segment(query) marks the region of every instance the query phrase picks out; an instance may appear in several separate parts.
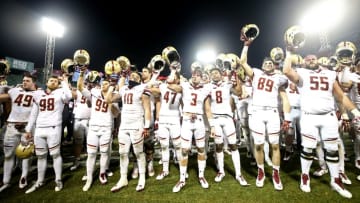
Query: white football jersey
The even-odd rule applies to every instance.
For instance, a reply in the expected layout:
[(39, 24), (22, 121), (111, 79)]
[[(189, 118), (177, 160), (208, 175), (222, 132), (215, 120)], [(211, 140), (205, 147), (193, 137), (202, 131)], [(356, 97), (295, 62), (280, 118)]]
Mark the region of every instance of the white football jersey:
[(359, 110), (360, 106), (360, 83), (353, 83), (352, 87), (350, 91), (350, 97), (351, 99), (356, 105)]
[(72, 95), (68, 85), (62, 82), (62, 88), (59, 88), (49, 93), (46, 93), (45, 90), (39, 90), (35, 91), (34, 96), (34, 103), (31, 114), (30, 119), (26, 131), (30, 132), (35, 122), (36, 127), (46, 127), (57, 126), (62, 125), (62, 115), (65, 103), (69, 101), (72, 97)]
[(287, 79), (284, 75), (276, 73), (272, 74), (265, 74), (262, 70), (254, 68), (253, 70), (254, 74), (252, 82), (253, 91), (252, 94), (252, 105), (254, 106), (258, 106), (279, 107), (278, 102), (279, 88), (287, 83)]
[(221, 82), (217, 84), (210, 84), (211, 86), (211, 110), (213, 114), (216, 114), (229, 115), (231, 118), (233, 114), (230, 103), (231, 97), (231, 89), (233, 85), (232, 83), (226, 82)]
[(336, 72), (328, 70), (323, 70), (319, 69), (315, 70), (311, 70), (303, 68), (299, 68), (297, 71), (300, 77), (300, 80), (298, 86), (300, 94), (300, 102), (302, 111), (314, 114), (319, 114), (329, 112), (335, 110), (335, 100), (333, 94), (333, 86), (336, 80)]
[(142, 100), (142, 95), (145, 94), (149, 96), (151, 95), (150, 91), (146, 88), (146, 85), (142, 84), (140, 84), (130, 89), (128, 86), (123, 86), (119, 91), (122, 101), (121, 123), (120, 129), (124, 129), (124, 127), (126, 127), (125, 123), (131, 125), (132, 123), (136, 123), (140, 121), (139, 120), (143, 121), (144, 119), (144, 110)]
[(83, 96), (85, 96), (89, 101), (91, 98), (91, 111), (90, 116), (89, 125), (96, 126), (112, 126), (113, 122), (113, 115), (111, 111), (111, 105), (108, 104), (105, 99), (104, 95), (102, 95), (101, 89), (96, 88), (92, 88), (89, 92), (89, 90), (84, 88), (81, 92)]
[(161, 97), (160, 99), (161, 105), (159, 113), (159, 116), (179, 116), (180, 118), (180, 101), (182, 97), (182, 93), (178, 93), (174, 91), (169, 89), (167, 84), (163, 83), (164, 84), (160, 84), (159, 88), (161, 93)]
[(290, 104), (290, 106), (295, 107), (299, 107), (300, 105), (300, 96), (299, 91), (295, 84), (294, 84), (290, 81), (289, 80), (289, 84), (287, 88), (286, 89), (287, 96)]
[(204, 113), (203, 110), (204, 102), (207, 97), (210, 96), (211, 86), (208, 84), (200, 85), (196, 87), (192, 86), (189, 82), (181, 82), (183, 98), (183, 112), (193, 113), (202, 115)]
[(91, 107), (88, 106), (87, 102), (88, 102), (85, 96), (83, 96), (79, 90), (76, 91), (77, 97), (77, 98), (75, 102), (74, 111), (73, 109), (74, 117), (74, 118), (85, 119), (89, 119), (91, 114)]
[(13, 88), (8, 91), (8, 93), (11, 99), (11, 111), (9, 116), (7, 120), (9, 122), (28, 122), (33, 104), (33, 96), (35, 92), (36, 91), (26, 91), (19, 87), (17, 88)]

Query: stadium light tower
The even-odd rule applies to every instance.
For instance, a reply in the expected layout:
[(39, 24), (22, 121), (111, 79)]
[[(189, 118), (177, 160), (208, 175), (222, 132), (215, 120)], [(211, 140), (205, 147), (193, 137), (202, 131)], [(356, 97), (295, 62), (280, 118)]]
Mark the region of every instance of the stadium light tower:
[(324, 0), (316, 4), (304, 14), (303, 18), (300, 23), (304, 29), (307, 33), (314, 32), (318, 32), (320, 39), (320, 43), (319, 54), (322, 55), (328, 56), (332, 53), (332, 49), (329, 38), (328, 34), (329, 30), (337, 25), (337, 23), (341, 22), (342, 18), (344, 15), (346, 0)]
[(43, 16), (42, 21), (42, 27), (46, 34), (47, 34), (46, 43), (45, 57), (44, 70), (44, 85), (48, 79), (51, 75), (53, 71), (54, 58), (55, 44), (55, 38), (58, 37), (62, 37), (64, 33), (64, 28), (62, 25), (55, 21), (49, 18)]

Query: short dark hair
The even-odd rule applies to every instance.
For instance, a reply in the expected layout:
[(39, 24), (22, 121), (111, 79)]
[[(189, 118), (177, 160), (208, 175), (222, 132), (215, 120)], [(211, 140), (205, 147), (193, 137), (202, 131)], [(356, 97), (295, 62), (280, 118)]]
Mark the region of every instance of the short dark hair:
[(27, 77), (32, 78), (32, 81), (35, 82), (36, 82), (37, 77), (36, 76), (36, 75), (29, 73), (31, 72), (26, 71), (25, 73), (24, 71), (23, 77)]

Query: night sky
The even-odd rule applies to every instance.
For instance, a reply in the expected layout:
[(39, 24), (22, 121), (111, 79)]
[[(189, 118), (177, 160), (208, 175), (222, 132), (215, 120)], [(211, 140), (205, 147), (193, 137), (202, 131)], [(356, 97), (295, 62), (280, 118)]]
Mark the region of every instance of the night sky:
[[(131, 62), (139, 67), (145, 66), (155, 54), (161, 54), (162, 49), (170, 45), (176, 47), (181, 56), (184, 70), (189, 69), (190, 64), (195, 60), (196, 51), (205, 45), (210, 43), (219, 52), (232, 52), (240, 55), (242, 44), (239, 39), (240, 30), (243, 25), (251, 23), (257, 24), (260, 29), (260, 34), (253, 44), (249, 51), (249, 64), (259, 67), (263, 58), (269, 54), (271, 48), (278, 46), (284, 47), (283, 38), (284, 31), (292, 25), (298, 24), (301, 17), (304, 13), (316, 0), (251, 0), (245, 1), (241, 0), (233, 1), (224, 0), (212, 1), (161, 1), (163, 2), (138, 0), (123, 1), (83, 1), (70, 0), (42, 1), (36, 0), (12, 1), (3, 0), (0, 6), (0, 21), (1, 25), (0, 40), (0, 57), (8, 56), (23, 60), (34, 62), (36, 68), (43, 67), (44, 63), (46, 34), (42, 31), (40, 25), (41, 17), (45, 16), (56, 19), (66, 27), (64, 37), (56, 39), (54, 68), (59, 69), (61, 61), (65, 58), (72, 58), (76, 49), (86, 49), (91, 57), (90, 68), (102, 71), (107, 60), (114, 59), (121, 55), (127, 56)], [(333, 47), (342, 39), (360, 39), (357, 34), (360, 30), (360, 12), (356, 11), (360, 8), (360, 0), (343, 0), (349, 2), (348, 10), (343, 22), (337, 28), (330, 31), (329, 36)], [(308, 36), (306, 45), (302, 51), (316, 53), (320, 46), (318, 36)]]

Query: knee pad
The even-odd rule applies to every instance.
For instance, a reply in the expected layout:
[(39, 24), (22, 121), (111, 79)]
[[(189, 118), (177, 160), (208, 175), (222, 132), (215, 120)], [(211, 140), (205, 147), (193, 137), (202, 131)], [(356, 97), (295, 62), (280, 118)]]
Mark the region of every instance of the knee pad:
[(216, 152), (218, 153), (222, 152), (223, 148), (223, 144), (216, 144)]
[(309, 148), (304, 148), (306, 147), (302, 148), (301, 153), (301, 158), (303, 158), (309, 160), (313, 160), (315, 154), (313, 149)]
[(338, 163), (339, 161), (339, 153), (338, 151), (330, 150), (324, 150), (325, 156), (325, 160), (328, 162)]

